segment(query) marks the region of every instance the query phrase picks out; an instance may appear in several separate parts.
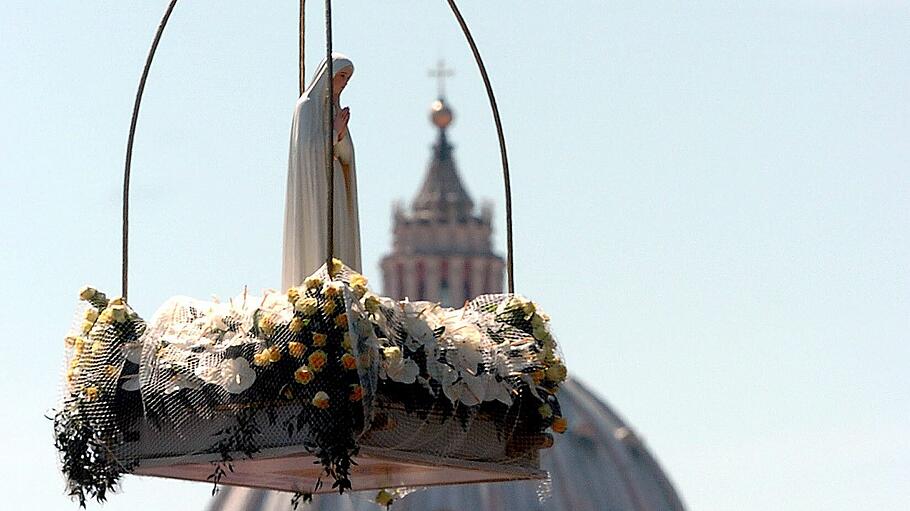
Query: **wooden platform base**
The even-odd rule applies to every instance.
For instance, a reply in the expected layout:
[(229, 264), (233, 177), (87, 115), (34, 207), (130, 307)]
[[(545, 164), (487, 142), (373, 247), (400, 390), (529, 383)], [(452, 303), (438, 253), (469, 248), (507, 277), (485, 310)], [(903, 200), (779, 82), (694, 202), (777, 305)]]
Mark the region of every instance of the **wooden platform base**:
[[(357, 466), (353, 468), (351, 477), (354, 491), (375, 489), (494, 482), (546, 478), (546, 473), (541, 470), (518, 466), (435, 458), (364, 447), (355, 459)], [(310, 492), (323, 469), (316, 458), (304, 452), (289, 453), (287, 448), (260, 453), (255, 459), (233, 461), (234, 471), (224, 476), (220, 484), (294, 492)], [(169, 478), (212, 483), (208, 478), (212, 474), (217, 456), (196, 456), (186, 459), (173, 459), (143, 460), (133, 473), (137, 475)], [(332, 481), (324, 479), (320, 493), (333, 493)]]

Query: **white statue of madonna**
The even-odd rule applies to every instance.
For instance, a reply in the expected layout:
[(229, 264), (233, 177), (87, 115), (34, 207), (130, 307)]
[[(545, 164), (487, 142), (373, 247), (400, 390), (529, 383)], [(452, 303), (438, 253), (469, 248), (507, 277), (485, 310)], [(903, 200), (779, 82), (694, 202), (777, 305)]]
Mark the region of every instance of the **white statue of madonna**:
[[(320, 65), (312, 81), (296, 104), (291, 130), (283, 244), (282, 290), (296, 286), (315, 271), (326, 261), (328, 205), (327, 201), (329, 181), (325, 154), (327, 131), (325, 115), (328, 109), (327, 84), (330, 75), (325, 60)], [(358, 272), (361, 268), (359, 221), (354, 150), (348, 126), (350, 109), (340, 107), (340, 95), (354, 71), (352, 62), (342, 54), (333, 53), (331, 78), (333, 82), (334, 101), (334, 179), (332, 185), (334, 189), (334, 256)]]

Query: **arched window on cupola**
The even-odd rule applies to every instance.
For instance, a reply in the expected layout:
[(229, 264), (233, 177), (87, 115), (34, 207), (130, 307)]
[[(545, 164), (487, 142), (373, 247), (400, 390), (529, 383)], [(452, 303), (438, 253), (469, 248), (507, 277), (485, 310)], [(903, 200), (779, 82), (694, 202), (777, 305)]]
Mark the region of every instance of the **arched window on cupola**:
[(485, 266), (483, 273), (483, 292), (489, 292), (493, 291), (492, 284), (493, 273), (495, 270), (495, 266), (493, 262), (488, 262)]
[(414, 299), (418, 300), (422, 300), (426, 298), (426, 267), (423, 261), (418, 261), (416, 266), (417, 280), (417, 295)]
[(395, 295), (399, 298), (404, 298), (406, 292), (405, 287), (404, 277), (405, 273), (404, 264), (400, 262), (396, 265), (395, 275), (396, 277), (396, 288)]
[(474, 295), (471, 288), (472, 272), (472, 266), (470, 261), (466, 260), (464, 263), (463, 280), (463, 295), (466, 300), (471, 299)]
[(448, 261), (444, 260), (440, 262), (439, 273), (440, 277), (439, 288), (439, 294), (438, 298), (439, 302), (445, 305), (451, 305), (452, 303), (451, 291), (449, 281), (449, 268)]

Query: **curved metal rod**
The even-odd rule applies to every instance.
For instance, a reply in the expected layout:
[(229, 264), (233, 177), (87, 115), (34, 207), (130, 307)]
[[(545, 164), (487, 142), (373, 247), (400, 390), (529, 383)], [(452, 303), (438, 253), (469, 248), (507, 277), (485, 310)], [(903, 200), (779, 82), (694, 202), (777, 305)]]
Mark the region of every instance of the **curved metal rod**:
[(171, 0), (159, 24), (146, 60), (139, 84), (134, 103), (127, 145), (124, 173), (123, 195), (122, 230), (122, 297), (126, 300), (128, 292), (128, 255), (129, 191), (131, 164), (135, 134), (139, 111), (146, 82), (153, 59), (164, 30), (171, 14), (178, 0)]
[(506, 145), (497, 104), (488, 75), (477, 46), (469, 29), (454, 0), (447, 0), (449, 5), (463, 32), (472, 51), (485, 85), (493, 115), (499, 141), (505, 190), (506, 206), (507, 252), (507, 269), (508, 289), (509, 293), (514, 293), (513, 237), (512, 224), (512, 213), (511, 190), (508, 159)]

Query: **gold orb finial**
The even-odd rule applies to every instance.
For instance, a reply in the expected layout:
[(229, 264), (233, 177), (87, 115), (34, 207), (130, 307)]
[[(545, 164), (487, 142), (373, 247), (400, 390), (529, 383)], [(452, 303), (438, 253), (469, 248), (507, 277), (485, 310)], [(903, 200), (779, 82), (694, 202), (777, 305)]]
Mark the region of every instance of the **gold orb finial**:
[(431, 104), (431, 122), (442, 130), (450, 125), (453, 120), (453, 112), (446, 104), (443, 99), (438, 99)]

